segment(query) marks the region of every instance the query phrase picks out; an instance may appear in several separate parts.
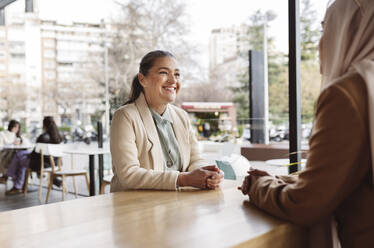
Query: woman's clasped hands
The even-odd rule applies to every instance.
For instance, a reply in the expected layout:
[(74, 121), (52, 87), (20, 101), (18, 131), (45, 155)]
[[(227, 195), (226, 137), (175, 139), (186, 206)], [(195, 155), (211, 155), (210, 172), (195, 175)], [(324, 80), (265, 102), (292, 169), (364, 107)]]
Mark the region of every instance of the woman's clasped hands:
[(215, 165), (210, 165), (208, 166), (204, 166), (196, 169), (189, 172), (181, 172), (178, 177), (177, 181), (177, 185), (181, 187), (186, 186), (190, 186), (198, 188), (207, 189), (214, 189), (218, 188), (220, 183), (224, 180), (224, 173)]

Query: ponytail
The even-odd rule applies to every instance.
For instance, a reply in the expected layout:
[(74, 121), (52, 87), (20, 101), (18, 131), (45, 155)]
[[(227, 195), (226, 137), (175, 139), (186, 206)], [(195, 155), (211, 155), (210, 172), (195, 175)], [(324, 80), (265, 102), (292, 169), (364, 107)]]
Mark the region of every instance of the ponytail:
[(140, 93), (144, 92), (144, 88), (143, 87), (140, 83), (138, 77), (138, 75), (135, 75), (133, 79), (132, 84), (129, 100), (125, 102), (124, 106), (125, 105), (135, 102), (136, 100), (140, 95)]

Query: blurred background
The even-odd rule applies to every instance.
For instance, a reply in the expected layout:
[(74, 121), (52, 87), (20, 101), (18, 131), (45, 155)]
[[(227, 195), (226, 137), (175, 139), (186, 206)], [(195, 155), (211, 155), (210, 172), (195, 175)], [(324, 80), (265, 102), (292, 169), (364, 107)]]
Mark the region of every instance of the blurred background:
[[(0, 129), (6, 128), (10, 119), (18, 119), (22, 125), (22, 132), (33, 141), (41, 132), (41, 119), (48, 115), (54, 117), (66, 142), (89, 142), (97, 140), (96, 122), (101, 121), (104, 125), (104, 138), (107, 138), (109, 121), (114, 111), (125, 102), (129, 93), (131, 80), (136, 73), (141, 56), (151, 50), (162, 49), (171, 51), (177, 58), (182, 69), (182, 88), (175, 104), (188, 111), (199, 139), (220, 142), (250, 142), (250, 132), (248, 50), (263, 51), (267, 55), (268, 87), (268, 116), (266, 120), (270, 142), (288, 142), (288, 21), (287, 4), (274, 0), (259, 1), (231, 0), (193, 0), (189, 1), (143, 0), (114, 1), (92, 0), (32, 0), (18, 0), (6, 6), (1, 13), (0, 40)], [(301, 60), (302, 137), (305, 144), (311, 132), (314, 104), (320, 89), (320, 78), (317, 47), (320, 34), (320, 26), (327, 1), (301, 0)]]

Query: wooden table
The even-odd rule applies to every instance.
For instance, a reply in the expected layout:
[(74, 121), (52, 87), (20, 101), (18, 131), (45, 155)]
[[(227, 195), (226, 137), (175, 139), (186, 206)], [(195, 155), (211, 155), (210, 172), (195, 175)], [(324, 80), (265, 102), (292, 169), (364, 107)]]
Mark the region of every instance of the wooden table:
[[(72, 155), (70, 156), (77, 155), (88, 155), (89, 157), (89, 170), (90, 188), (89, 192), (90, 196), (92, 196), (96, 195), (95, 176), (95, 155), (110, 154), (110, 150), (109, 149), (101, 148), (96, 148), (94, 149), (83, 149), (69, 150), (65, 150), (64, 153), (67, 153)], [(102, 183), (103, 173), (103, 166), (100, 162), (99, 171), (100, 184)]]
[(215, 190), (154, 191), (132, 191), (109, 194), (28, 208), (0, 213), (0, 241), (1, 247), (132, 247), (270, 247), (305, 247), (306, 233), (304, 229), (272, 217), (249, 204), (248, 198), (242, 195), (236, 188), (239, 182), (225, 181), (221, 189)]

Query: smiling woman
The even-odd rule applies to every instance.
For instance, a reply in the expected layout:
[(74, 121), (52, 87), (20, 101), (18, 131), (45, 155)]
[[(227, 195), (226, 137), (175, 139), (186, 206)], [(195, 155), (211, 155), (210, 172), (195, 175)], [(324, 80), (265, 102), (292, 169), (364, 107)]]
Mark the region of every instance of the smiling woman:
[(149, 72), (146, 76), (139, 72), (138, 78), (140, 82), (144, 89), (146, 100), (150, 107), (154, 110), (161, 115), (165, 110), (168, 103), (174, 101), (177, 93), (180, 88), (180, 84), (179, 79), (180, 75), (179, 70), (177, 66), (176, 60), (170, 56), (165, 56), (167, 57), (162, 57), (156, 60), (153, 66), (149, 71)]
[(180, 89), (180, 73), (176, 59), (170, 52), (156, 50), (146, 54), (141, 61), (138, 75), (134, 77), (129, 101), (115, 112), (111, 127), (111, 149), (114, 175), (111, 185), (112, 192), (130, 189), (157, 189), (174, 190), (181, 186), (189, 186), (213, 189), (217, 188), (223, 179), (223, 173), (214, 165), (207, 165), (200, 155), (198, 149), (197, 141), (186, 112), (181, 109), (171, 105)]

